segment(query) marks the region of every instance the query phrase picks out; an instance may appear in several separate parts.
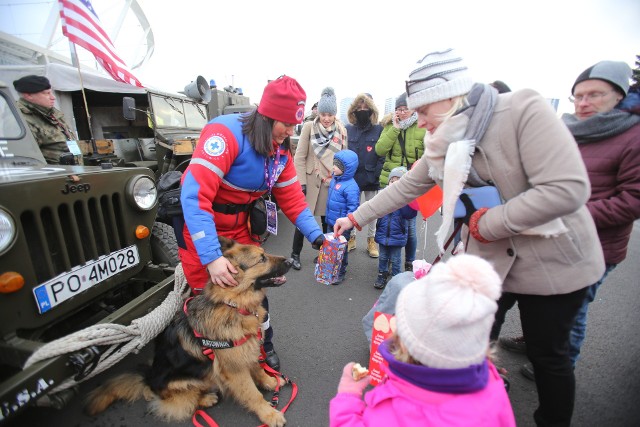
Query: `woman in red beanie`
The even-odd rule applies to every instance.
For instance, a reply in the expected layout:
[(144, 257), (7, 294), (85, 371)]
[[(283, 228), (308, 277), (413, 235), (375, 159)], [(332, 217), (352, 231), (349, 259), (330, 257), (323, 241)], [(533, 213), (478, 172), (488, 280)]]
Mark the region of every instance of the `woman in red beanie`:
[[(295, 79), (283, 76), (267, 83), (257, 110), (241, 115), (233, 114), (216, 117), (207, 124), (201, 134), (189, 166), (182, 177), (181, 200), (185, 223), (183, 230), (184, 244), (178, 249), (185, 275), (193, 293), (200, 293), (208, 282), (224, 287), (238, 285), (233, 276), (238, 272), (222, 254), (218, 236), (223, 236), (244, 244), (259, 245), (260, 239), (251, 234), (249, 226), (249, 208), (254, 201), (263, 195), (268, 199), (274, 196), (283, 212), (314, 246), (320, 246), (325, 237), (307, 206), (290, 154), (289, 145), (295, 126), (303, 121), (306, 93)], [(273, 348), (272, 340), (273, 332), (267, 315), (262, 326), (265, 331), (264, 344), (268, 364), (274, 369), (279, 370), (279, 359)], [(268, 301), (266, 297), (263, 303), (268, 312)]]

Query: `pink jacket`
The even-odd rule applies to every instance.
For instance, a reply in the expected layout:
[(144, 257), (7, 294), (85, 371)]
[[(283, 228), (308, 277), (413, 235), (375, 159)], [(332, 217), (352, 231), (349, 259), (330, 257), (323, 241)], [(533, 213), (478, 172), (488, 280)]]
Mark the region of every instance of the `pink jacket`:
[(426, 390), (416, 386), (398, 377), (388, 370), (386, 381), (365, 394), (364, 401), (359, 395), (348, 393), (339, 393), (330, 401), (330, 426), (360, 426), (379, 427), (402, 426), (412, 427), (419, 426), (452, 426), (503, 427), (516, 425), (512, 409), (502, 380), (493, 365), (490, 363), (489, 382), (483, 390), (474, 393), (460, 394), (439, 393)]

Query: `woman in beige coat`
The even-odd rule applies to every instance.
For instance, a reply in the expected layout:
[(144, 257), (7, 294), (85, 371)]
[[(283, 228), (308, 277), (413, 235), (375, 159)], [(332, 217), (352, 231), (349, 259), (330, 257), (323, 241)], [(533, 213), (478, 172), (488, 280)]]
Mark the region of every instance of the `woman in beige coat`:
[(568, 351), (569, 330), (586, 293), (587, 286), (597, 281), (604, 271), (604, 262), (594, 223), (585, 205), (590, 193), (589, 179), (575, 142), (546, 100), (534, 91), (528, 89), (500, 95), (488, 85), (474, 84), (463, 61), (453, 49), (428, 54), (420, 61), (407, 82), (408, 106), (418, 112), (418, 125), (426, 128), (425, 151), (421, 161), (390, 189), (386, 189), (347, 218), (339, 218), (334, 227), (336, 233), (366, 224), (423, 194), (437, 183), (443, 188), (443, 224), (436, 234), (440, 251), (452, 224), (454, 207), (463, 187), (495, 186), (503, 203), (489, 208), (467, 204), (462, 238), (468, 253), (480, 256), (491, 262), (503, 280), (503, 290), (514, 294), (518, 302), (528, 356), (534, 367), (539, 403), (533, 417), (538, 425), (569, 426), (571, 421), (575, 394), (575, 379)]
[[(318, 105), (318, 115), (311, 121), (305, 123), (302, 129), (294, 159), (294, 165), (309, 207), (313, 215), (321, 217), (323, 232), (327, 233), (327, 226), (325, 222), (325, 215), (329, 185), (332, 175), (334, 153), (347, 148), (347, 133), (343, 124), (336, 118), (337, 106), (335, 94), (333, 88), (327, 87), (322, 92)], [(304, 240), (303, 234), (295, 229), (292, 248), (293, 269), (301, 270), (300, 255)]]

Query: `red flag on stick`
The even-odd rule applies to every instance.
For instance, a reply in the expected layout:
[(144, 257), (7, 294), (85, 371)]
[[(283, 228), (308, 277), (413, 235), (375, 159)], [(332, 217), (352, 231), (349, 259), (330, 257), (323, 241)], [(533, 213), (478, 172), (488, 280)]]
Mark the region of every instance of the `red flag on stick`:
[(115, 80), (137, 86), (143, 87), (139, 80), (129, 71), (125, 63), (117, 54), (114, 46), (107, 34), (101, 26), (100, 21), (89, 0), (59, 0), (63, 34), (73, 43), (86, 49), (93, 54), (98, 62)]

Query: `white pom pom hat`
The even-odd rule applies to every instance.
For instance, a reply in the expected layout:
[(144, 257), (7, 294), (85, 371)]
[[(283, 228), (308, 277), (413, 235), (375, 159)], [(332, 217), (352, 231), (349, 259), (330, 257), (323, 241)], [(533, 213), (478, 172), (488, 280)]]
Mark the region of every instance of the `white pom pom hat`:
[(473, 255), (463, 254), (450, 258), (446, 263), (441, 262), (434, 265), (426, 276), (409, 284), (401, 292), (396, 303), (397, 332), (411, 356), (425, 366), (441, 369), (452, 369), (463, 368), (482, 363), (486, 357), (489, 344), (489, 336), (501, 291), (501, 280), (491, 265), (483, 259)]

